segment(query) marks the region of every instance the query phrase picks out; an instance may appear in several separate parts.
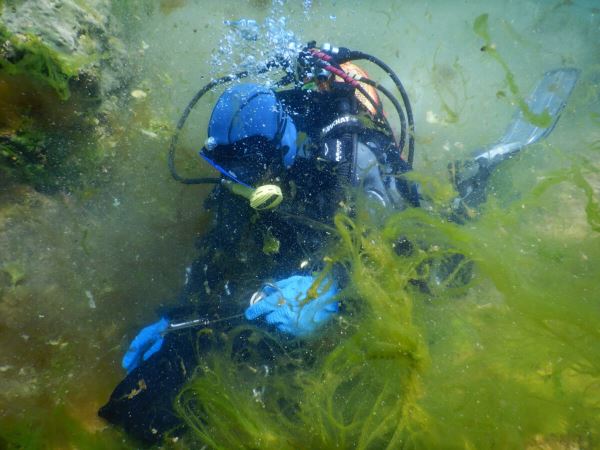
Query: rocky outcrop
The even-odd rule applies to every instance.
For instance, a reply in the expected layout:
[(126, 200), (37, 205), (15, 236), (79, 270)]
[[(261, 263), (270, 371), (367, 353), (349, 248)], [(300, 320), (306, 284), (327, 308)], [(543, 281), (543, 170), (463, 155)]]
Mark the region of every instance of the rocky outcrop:
[(125, 48), (118, 37), (118, 28), (111, 16), (111, 0), (4, 0), (0, 2), (0, 183), (26, 182), (42, 188), (57, 187), (71, 180), (87, 166), (90, 159), (98, 159), (93, 137), (96, 127), (104, 118), (104, 113), (115, 100), (113, 94), (121, 88), (126, 79), (124, 67), (126, 60)]

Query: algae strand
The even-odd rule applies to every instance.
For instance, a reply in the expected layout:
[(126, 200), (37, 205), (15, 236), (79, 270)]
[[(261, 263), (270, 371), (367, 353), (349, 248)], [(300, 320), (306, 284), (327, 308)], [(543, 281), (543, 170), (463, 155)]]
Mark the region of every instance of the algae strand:
[(526, 120), (535, 125), (542, 128), (546, 128), (552, 124), (552, 118), (547, 110), (537, 113), (533, 112), (522, 95), (508, 64), (497, 50), (491, 39), (488, 24), (488, 14), (482, 14), (476, 18), (473, 25), (473, 29), (476, 34), (483, 39), (485, 43), (481, 50), (484, 51), (497, 61), (503, 69), (505, 76), (505, 80), (513, 97)]

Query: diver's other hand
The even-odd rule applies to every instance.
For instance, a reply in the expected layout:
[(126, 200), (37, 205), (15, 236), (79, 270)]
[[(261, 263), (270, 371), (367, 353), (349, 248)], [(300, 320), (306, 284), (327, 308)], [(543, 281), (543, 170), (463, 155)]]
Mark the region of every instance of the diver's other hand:
[[(269, 294), (246, 309), (245, 316), (248, 320), (254, 320), (262, 316), (268, 324), (274, 325), (280, 331), (298, 337), (306, 337), (330, 319), (338, 310), (338, 303), (332, 299), (337, 294), (338, 290), (336, 283), (330, 278), (323, 280), (319, 286), (314, 289), (314, 293), (309, 292), (316, 280), (314, 276), (304, 276), (296, 275), (277, 282), (272, 286), (266, 286), (262, 289)], [(310, 293), (318, 295), (310, 300)]]
[(129, 373), (135, 369), (141, 362), (146, 360), (155, 353), (160, 350), (164, 340), (163, 334), (169, 325), (168, 319), (162, 318), (160, 320), (142, 329), (131, 343), (127, 351), (122, 360), (122, 366)]

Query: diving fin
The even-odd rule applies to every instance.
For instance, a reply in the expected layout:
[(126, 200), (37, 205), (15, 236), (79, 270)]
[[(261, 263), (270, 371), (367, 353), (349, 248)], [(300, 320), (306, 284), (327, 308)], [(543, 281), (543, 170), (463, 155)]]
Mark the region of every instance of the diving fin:
[(491, 164), (495, 164), (509, 157), (523, 148), (537, 142), (547, 136), (554, 128), (578, 79), (579, 70), (572, 68), (563, 68), (546, 72), (526, 101), (529, 110), (536, 115), (547, 113), (550, 119), (549, 125), (545, 127), (540, 127), (528, 121), (522, 110), (519, 109), (504, 135), (500, 140), (479, 152), (475, 159), (485, 159)]
[(551, 133), (555, 126), (579, 77), (579, 70), (574, 68), (562, 68), (546, 72), (528, 97), (526, 103), (530, 112), (539, 115), (547, 113), (548, 120), (548, 126), (542, 127), (532, 123), (528, 120), (522, 109), (518, 110), (502, 138), (495, 143), (476, 152), (474, 157), (471, 161), (451, 163), (449, 167), (451, 178), (459, 194), (454, 206), (456, 210), (461, 205), (470, 208), (477, 206), (485, 200), (485, 189), (489, 176), (494, 168), (501, 162), (511, 157), (524, 148), (539, 141)]

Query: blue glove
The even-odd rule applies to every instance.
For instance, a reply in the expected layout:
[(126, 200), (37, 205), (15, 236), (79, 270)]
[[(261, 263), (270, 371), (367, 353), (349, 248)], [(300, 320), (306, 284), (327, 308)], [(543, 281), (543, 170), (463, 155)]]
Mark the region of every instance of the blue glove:
[(146, 360), (160, 349), (164, 340), (162, 333), (168, 328), (169, 322), (164, 317), (160, 320), (142, 329), (131, 343), (127, 351), (122, 360), (122, 366), (129, 373), (135, 369), (141, 362)]
[(321, 325), (331, 318), (338, 310), (338, 303), (332, 300), (338, 291), (336, 284), (330, 279), (324, 280), (317, 290), (318, 297), (310, 300), (306, 298), (308, 291), (315, 281), (313, 276), (293, 276), (274, 283), (275, 288), (266, 286), (265, 290), (271, 288), (269, 295), (250, 306), (245, 312), (245, 317), (249, 320), (254, 320), (259, 317), (263, 316), (268, 324), (275, 325), (279, 331), (298, 337), (304, 337), (312, 333)]

